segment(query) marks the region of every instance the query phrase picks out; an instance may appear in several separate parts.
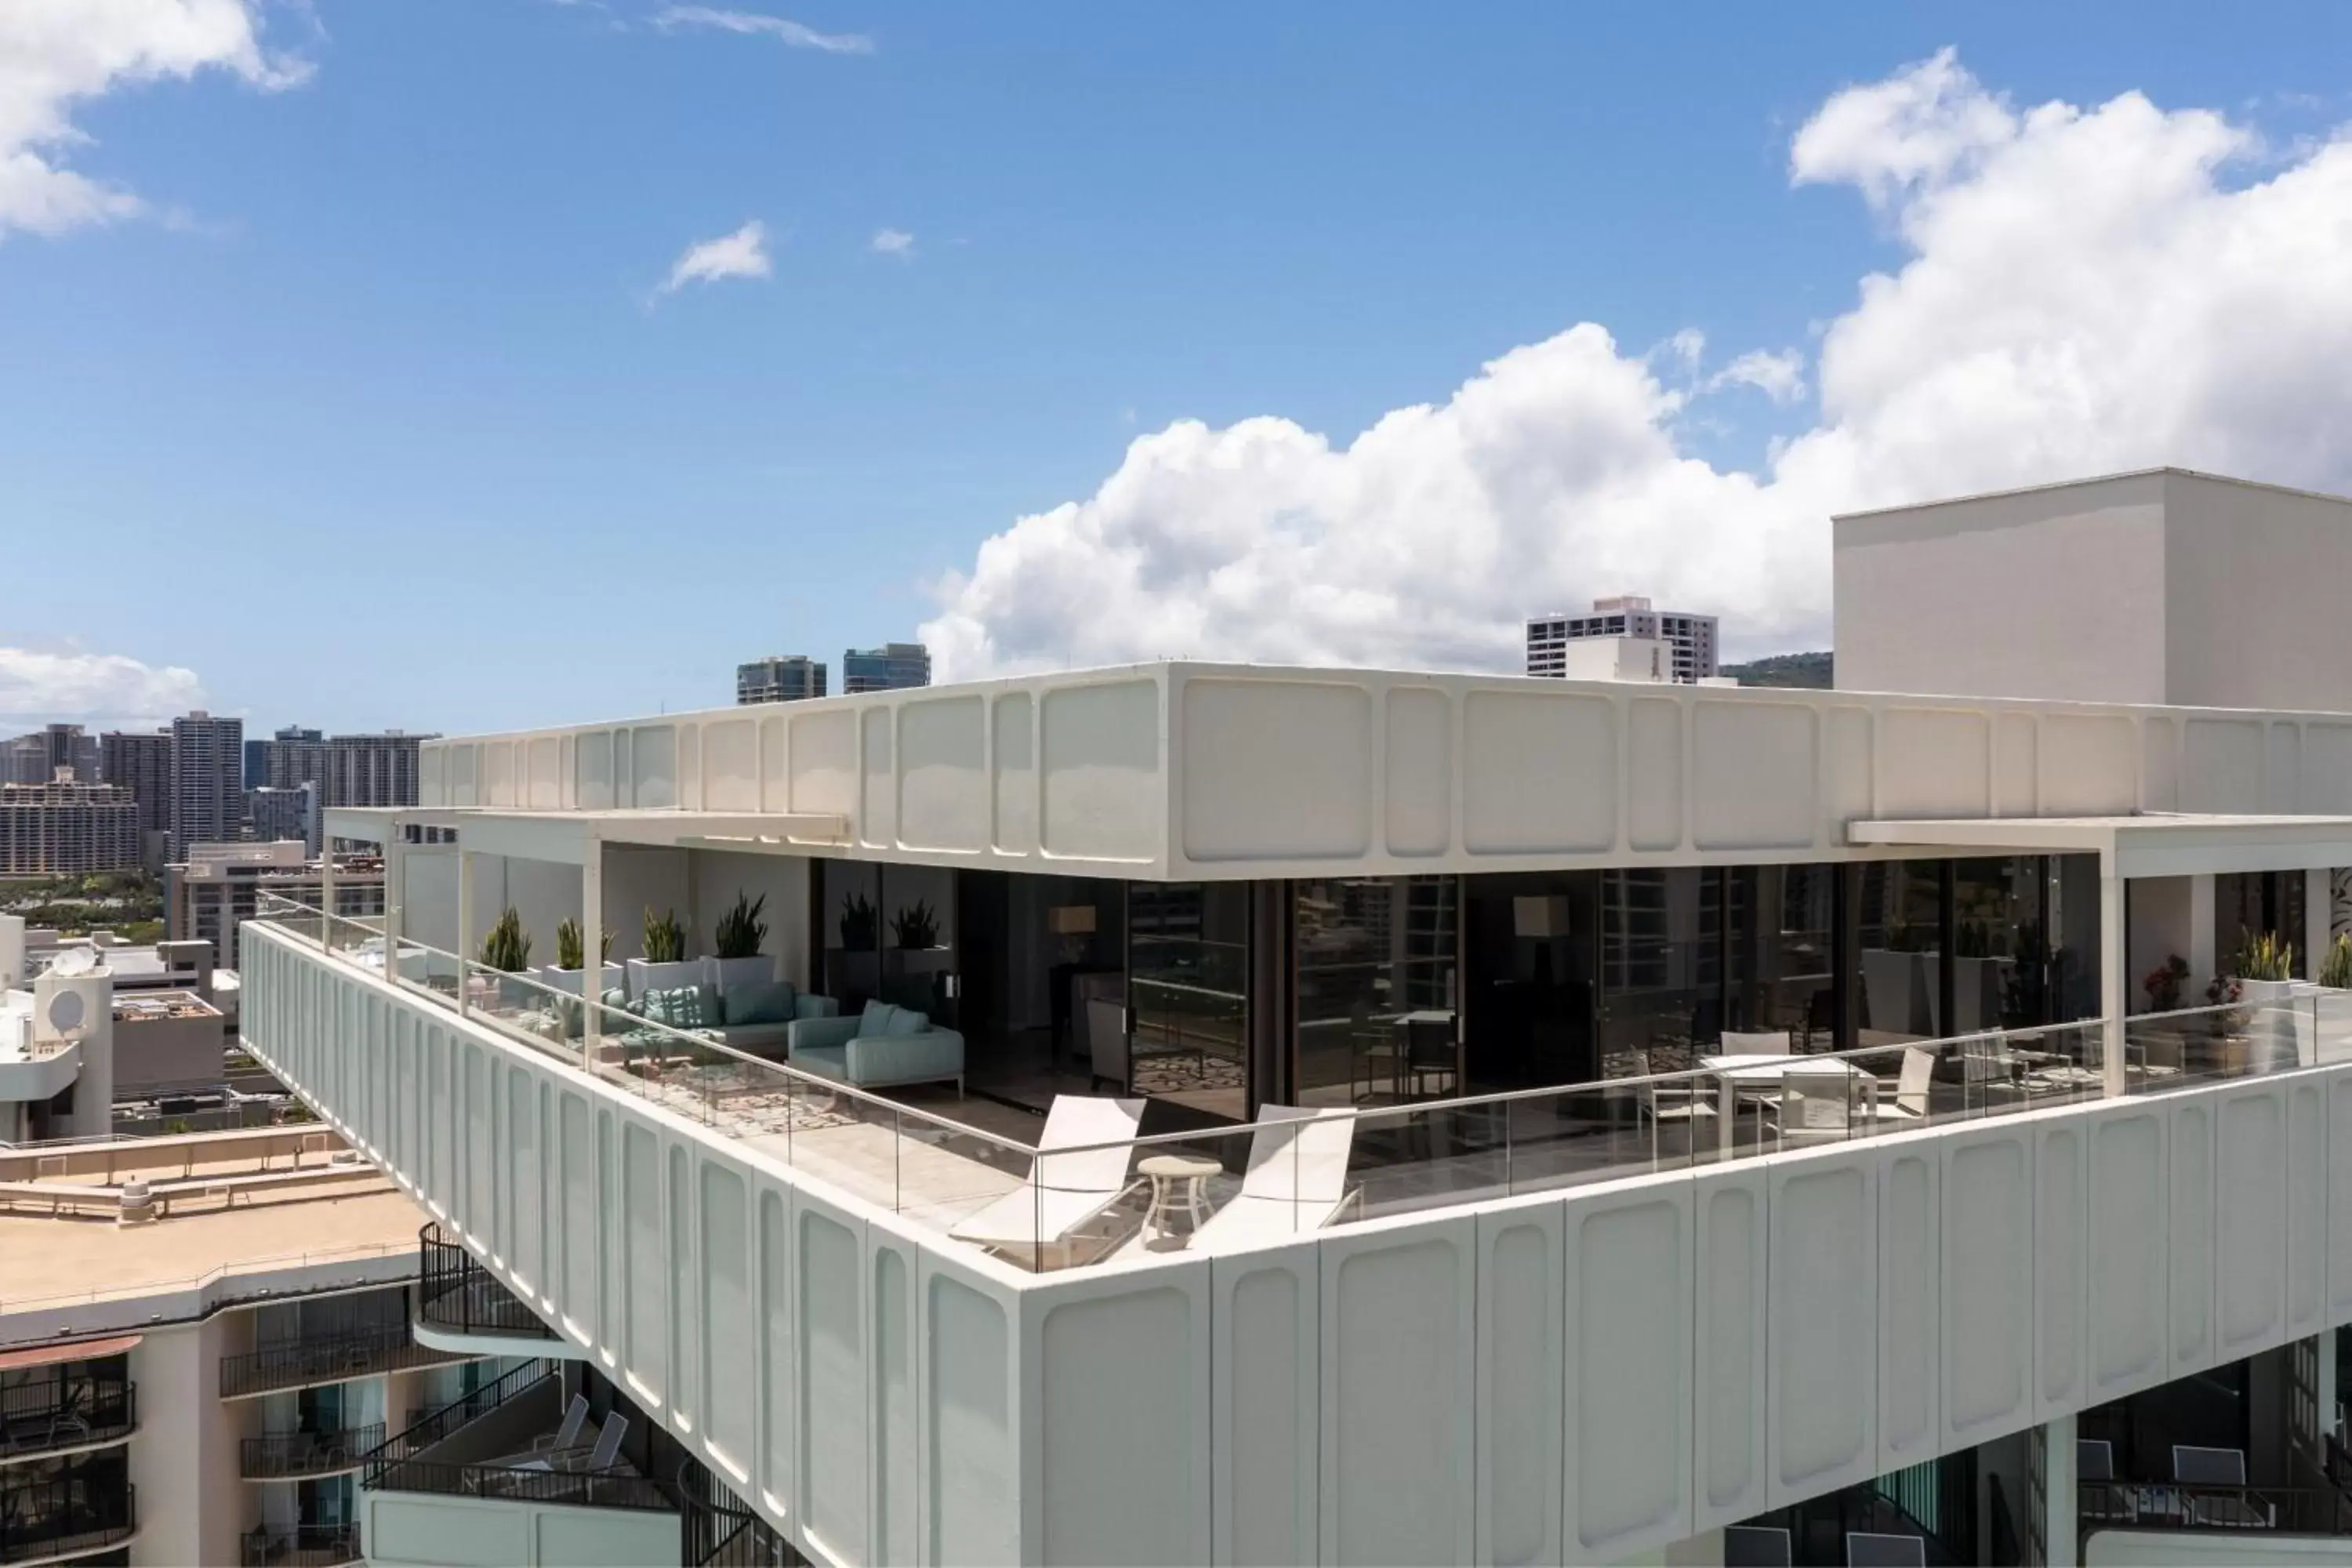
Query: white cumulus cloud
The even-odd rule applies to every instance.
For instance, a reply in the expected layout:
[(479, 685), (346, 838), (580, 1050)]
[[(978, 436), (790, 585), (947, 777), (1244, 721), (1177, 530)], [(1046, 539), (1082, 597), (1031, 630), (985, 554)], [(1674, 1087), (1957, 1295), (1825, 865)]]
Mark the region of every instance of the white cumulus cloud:
[[(2137, 92), (2095, 106), (2011, 107), (1946, 53), (1827, 100), (1791, 142), (1790, 181), (1850, 186), (1876, 206), (1905, 253), (1895, 270), (1861, 278), (1853, 307), (1826, 324), (1811, 365), (1792, 353), (1746, 353), (1709, 377), (1696, 331), (1634, 353), (1591, 321), (1493, 358), (1440, 401), (1394, 410), (1347, 441), (1269, 416), (1218, 428), (1186, 420), (1139, 437), (1092, 494), (1015, 521), (940, 586), (940, 613), (923, 627), (944, 676), (1177, 655), (1299, 662), (1516, 668), (1523, 617), (1625, 591), (1722, 616), (1734, 652), (1828, 644), (1831, 513), (2166, 462), (2324, 489), (2352, 489), (2352, 134), (2339, 133), (2257, 165), (2255, 132), (2205, 109), (2162, 110)], [(1683, 445), (1696, 404), (1735, 384), (1794, 403), (1811, 381), (1812, 413), (1751, 471), (1706, 462)]]
[(763, 279), (771, 276), (772, 265), (766, 247), (764, 225), (753, 219), (731, 234), (690, 245), (675, 262), (658, 292), (667, 294), (691, 282), (709, 282), (731, 279)]
[(869, 243), (869, 247), (874, 253), (905, 258), (912, 258), (915, 250), (916, 237), (911, 232), (886, 227), (876, 231)]
[(73, 721), (144, 727), (204, 705), (204, 692), (195, 672), (184, 668), (151, 666), (127, 657), (75, 651), (55, 652), (0, 646), (0, 725), (28, 728), (40, 723)]
[(653, 17), (656, 26), (665, 30), (700, 28), (771, 37), (789, 47), (840, 54), (870, 54), (875, 49), (872, 38), (862, 35), (824, 33), (793, 20), (767, 14), (696, 5), (677, 5), (665, 7)]
[(263, 47), (257, 0), (0, 0), (0, 237), (12, 228), (47, 236), (142, 215), (147, 204), (130, 189), (68, 164), (87, 162), (87, 139), (71, 121), (75, 105), (121, 88), (220, 70), (262, 90), (282, 89), (307, 78), (307, 63)]

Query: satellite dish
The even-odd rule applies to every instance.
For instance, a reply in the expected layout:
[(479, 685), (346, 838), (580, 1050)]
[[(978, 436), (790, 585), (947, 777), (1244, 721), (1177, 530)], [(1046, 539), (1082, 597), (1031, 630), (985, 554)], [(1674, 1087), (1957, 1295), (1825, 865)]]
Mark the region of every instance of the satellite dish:
[(49, 973), (63, 978), (73, 978), (91, 974), (99, 967), (95, 953), (89, 948), (77, 946), (62, 949), (49, 964)]
[(45, 1020), (58, 1037), (68, 1039), (77, 1038), (84, 1032), (88, 1013), (88, 1003), (79, 990), (59, 990), (51, 994), (46, 1005)]

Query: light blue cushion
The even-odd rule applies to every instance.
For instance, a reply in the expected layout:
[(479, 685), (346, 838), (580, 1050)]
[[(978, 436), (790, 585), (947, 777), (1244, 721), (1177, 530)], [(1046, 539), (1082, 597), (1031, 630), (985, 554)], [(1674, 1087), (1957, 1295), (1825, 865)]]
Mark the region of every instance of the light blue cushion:
[(926, 1033), (930, 1026), (928, 1016), (920, 1012), (905, 1008), (897, 1008), (885, 1032), (887, 1037), (904, 1037)]
[(727, 1026), (787, 1023), (795, 1017), (796, 988), (788, 981), (740, 984), (726, 991), (721, 997)]
[(641, 1012), (647, 1019), (681, 1030), (717, 1026), (722, 1019), (716, 990), (709, 986), (691, 985), (670, 988), (648, 988), (640, 1000)]
[(891, 1005), (877, 999), (867, 1001), (861, 1015), (856, 1031), (856, 1037), (865, 1038), (886, 1037), (890, 1034), (894, 1019), (900, 1010)]

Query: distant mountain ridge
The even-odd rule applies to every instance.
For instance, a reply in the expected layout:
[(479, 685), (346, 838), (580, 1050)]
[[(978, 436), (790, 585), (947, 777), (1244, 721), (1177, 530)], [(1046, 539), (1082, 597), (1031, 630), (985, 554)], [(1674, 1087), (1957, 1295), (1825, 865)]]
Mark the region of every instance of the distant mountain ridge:
[(1833, 653), (1828, 650), (1769, 656), (1738, 665), (1722, 666), (1721, 674), (1737, 679), (1742, 686), (1828, 689), (1833, 687)]

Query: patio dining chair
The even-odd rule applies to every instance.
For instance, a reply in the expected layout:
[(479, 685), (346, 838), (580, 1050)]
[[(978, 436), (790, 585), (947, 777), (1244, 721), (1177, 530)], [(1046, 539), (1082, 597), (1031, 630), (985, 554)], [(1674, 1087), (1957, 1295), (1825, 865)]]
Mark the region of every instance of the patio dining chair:
[(1745, 1525), (1726, 1526), (1723, 1532), (1723, 1559), (1726, 1568), (1790, 1568), (1793, 1562), (1793, 1543), (1790, 1531), (1780, 1527)]
[(1926, 1542), (1919, 1535), (1852, 1531), (1845, 1535), (1846, 1562), (1850, 1568), (1924, 1568), (1926, 1562)]

